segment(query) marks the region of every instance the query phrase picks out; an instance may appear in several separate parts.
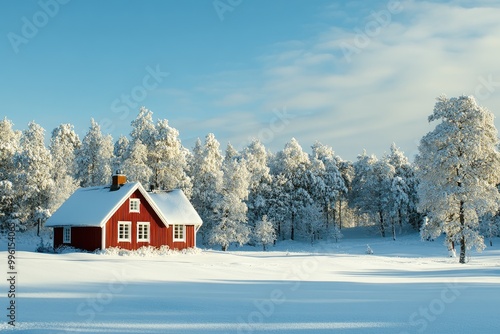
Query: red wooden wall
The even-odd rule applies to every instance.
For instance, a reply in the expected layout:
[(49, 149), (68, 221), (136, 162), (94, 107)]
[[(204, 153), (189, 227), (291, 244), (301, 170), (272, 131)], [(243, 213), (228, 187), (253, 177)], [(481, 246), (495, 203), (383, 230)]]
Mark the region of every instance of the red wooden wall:
[[(102, 229), (99, 227), (71, 227), (71, 243), (66, 245), (74, 247), (80, 249), (89, 251), (93, 251), (101, 248), (101, 233)], [(63, 227), (55, 227), (54, 230), (54, 249), (66, 244), (63, 243)]]
[[(129, 212), (129, 200), (127, 199), (107, 222), (106, 227), (106, 248), (111, 247), (118, 247), (131, 250), (139, 248), (143, 246), (148, 246), (159, 247), (163, 245), (167, 245), (172, 249), (181, 249), (195, 247), (195, 231), (194, 226), (186, 226), (186, 242), (173, 242), (173, 226), (171, 225), (167, 229), (163, 224), (157, 215), (138, 189), (129, 198), (140, 198), (140, 213)], [(131, 242), (118, 242), (118, 221), (131, 221)], [(150, 222), (150, 242), (137, 242), (137, 222)]]
[[(137, 249), (143, 246), (150, 246), (159, 247), (163, 245), (168, 245), (170, 249), (182, 249), (195, 247), (195, 228), (192, 224), (185, 227), (185, 242), (173, 242), (173, 225), (166, 228), (139, 190), (136, 190), (130, 198), (140, 198), (140, 213), (129, 212), (129, 200), (127, 199), (118, 209), (106, 224), (105, 229), (106, 236), (105, 241), (105, 248), (118, 247), (130, 250)], [(71, 242), (70, 246), (80, 249), (91, 251), (102, 248), (102, 229), (99, 227), (72, 227), (71, 236)], [(131, 222), (131, 242), (118, 242), (118, 221), (127, 221)], [(137, 242), (137, 222), (150, 222), (150, 242)], [(56, 227), (54, 230), (54, 249), (63, 245), (63, 227)]]
[(97, 249), (101, 249), (102, 233), (102, 229), (99, 227), (72, 227), (71, 234), (71, 246), (76, 248), (90, 251), (94, 251)]
[(54, 230), (54, 234), (53, 245), (54, 249), (58, 248), (59, 246), (63, 245), (63, 228), (61, 227), (56, 227), (52, 230)]

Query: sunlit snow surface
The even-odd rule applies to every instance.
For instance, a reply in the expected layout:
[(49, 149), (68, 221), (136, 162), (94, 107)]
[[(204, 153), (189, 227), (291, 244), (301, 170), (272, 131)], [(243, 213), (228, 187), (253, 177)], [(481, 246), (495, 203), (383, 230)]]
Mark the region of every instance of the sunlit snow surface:
[[(301, 242), (282, 242), (267, 252), (260, 252), (258, 248), (246, 247), (242, 249), (233, 248), (228, 252), (205, 249), (198, 251), (165, 255), (101, 255), (80, 253), (42, 254), (30, 251), (34, 245), (18, 241), (16, 331), (27, 333), (322, 333), (498, 333), (500, 326), (500, 239), (494, 239), (494, 247), (488, 247), (482, 254), (473, 253), (468, 265), (459, 265), (457, 258), (449, 258), (441, 240), (422, 243), (416, 234), (400, 237), (397, 241), (345, 230), (346, 237), (338, 243), (322, 242), (314, 246)], [(2, 281), (0, 305), (4, 309), (8, 304), (6, 282)], [(3, 315), (0, 330), (9, 329), (7, 318)], [(6, 263), (5, 244), (2, 239), (2, 257)], [(374, 255), (365, 254), (368, 243)]]

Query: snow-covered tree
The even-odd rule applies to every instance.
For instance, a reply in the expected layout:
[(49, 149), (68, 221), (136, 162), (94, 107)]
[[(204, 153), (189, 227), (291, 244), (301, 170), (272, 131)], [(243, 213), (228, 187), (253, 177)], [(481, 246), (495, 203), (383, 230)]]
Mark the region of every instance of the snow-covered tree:
[(54, 184), (50, 197), (50, 202), (49, 208), (52, 213), (78, 188), (76, 158), (76, 151), (81, 147), (81, 142), (77, 134), (75, 133), (73, 125), (69, 124), (62, 124), (52, 131), (50, 150), (53, 162), (52, 176)]
[(114, 153), (113, 171), (119, 170), (122, 169), (122, 166), (128, 156), (130, 143), (129, 139), (125, 136), (121, 135), (117, 141), (114, 144), (113, 155)]
[(498, 214), (494, 215), (490, 213), (485, 214), (482, 218), (481, 216), (480, 224), (480, 228), (482, 233), (484, 237), (488, 238), (490, 247), (493, 246), (493, 239), (496, 237), (500, 236), (500, 217)]
[(75, 158), (76, 152), (81, 146), (81, 142), (77, 134), (75, 133), (73, 125), (69, 124), (62, 124), (52, 131), (50, 148), (50, 152), (52, 156), (54, 165), (54, 179), (58, 179), (64, 176), (69, 175), (74, 177), (76, 174), (76, 163)]
[(336, 225), (335, 218), (335, 206), (341, 194), (347, 192), (344, 180), (340, 171), (337, 165), (337, 160), (332, 148), (317, 142), (312, 147), (311, 166), (310, 173), (312, 180), (313, 188), (311, 194), (317, 203), (321, 206), (323, 214), (326, 229), (330, 228), (332, 225)]
[(192, 188), (191, 180), (187, 173), (188, 169), (188, 151), (183, 147), (179, 138), (179, 133), (176, 129), (169, 126), (168, 121), (166, 119), (157, 121), (155, 133), (154, 147), (150, 153), (153, 172), (153, 182), (157, 188), (166, 189), (174, 189), (181, 188), (188, 198), (191, 196)]
[(229, 144), (226, 150), (226, 155), (223, 166), (223, 182), (221, 196), (215, 207), (214, 221), (215, 225), (210, 232), (210, 244), (220, 244), (223, 251), (227, 250), (231, 243), (237, 243), (241, 246), (249, 241), (250, 233), (250, 229), (247, 224), (247, 208), (246, 201), (248, 197), (250, 176), (244, 160), (238, 158), (237, 153), (231, 145)]
[(321, 207), (314, 203), (306, 206), (301, 210), (299, 216), (301, 223), (299, 226), (299, 228), (304, 236), (313, 244), (316, 239), (319, 239), (319, 235), (326, 230), (326, 228), (323, 220), (322, 209)]
[(404, 179), (399, 176), (397, 176), (392, 179), (390, 191), (390, 196), (388, 206), (388, 217), (390, 221), (391, 229), (393, 240), (396, 240), (396, 226), (398, 225), (402, 228), (403, 222), (403, 217), (408, 215), (407, 212), (409, 200), (408, 193), (409, 193), (409, 189)]
[(415, 162), (420, 183), (418, 188), (420, 201), (419, 209), (429, 217), (429, 222), (423, 229), (423, 236), (436, 237), (444, 232), (451, 241), (459, 243), (460, 247), (459, 263), (466, 263), (466, 251), (473, 246), (480, 250), (484, 248), (483, 236), (479, 232), (479, 218), (488, 213), (495, 213), (500, 205), (500, 195), (496, 186), (500, 181), (500, 156), (498, 150), (498, 132), (494, 124), (494, 117), (491, 112), (477, 104), (473, 96), (461, 96), (457, 98), (449, 98), (442, 96), (437, 99), (433, 112), (428, 121), (441, 121), (435, 128), (421, 139), (417, 156)]
[(18, 152), (20, 145), (21, 132), (13, 130), (13, 123), (5, 117), (4, 119), (0, 121), (0, 180), (7, 180), (11, 178), (15, 170), (13, 159), (14, 155)]
[(249, 189), (249, 193), (247, 202), (248, 210), (248, 222), (250, 226), (254, 226), (268, 211), (269, 200), (271, 191), (272, 178), (268, 164), (268, 154), (263, 144), (259, 141), (255, 139), (249, 146), (245, 148), (242, 155), (246, 162), (247, 168), (250, 174)]
[[(390, 149), (390, 154), (384, 157), (387, 163), (394, 167), (394, 178), (398, 177), (402, 180), (397, 180), (399, 194), (392, 193), (395, 196), (399, 196), (395, 199), (399, 204), (399, 208), (397, 208), (398, 220), (400, 227), (406, 224), (410, 225), (417, 230), (420, 226), (422, 218), (417, 209), (418, 201), (418, 194), (417, 190), (418, 184), (418, 180), (415, 175), (415, 169), (401, 150), (393, 143)], [(404, 190), (404, 194), (400, 192)]]
[(337, 216), (336, 220), (339, 231), (343, 228), (346, 214), (348, 217), (353, 210), (349, 210), (348, 200), (350, 193), (352, 189), (352, 181), (354, 178), (354, 167), (352, 162), (343, 160), (337, 157), (337, 164), (345, 186), (344, 192), (340, 192), (337, 203)]
[(263, 250), (266, 251), (266, 246), (274, 243), (276, 239), (276, 232), (273, 223), (270, 221), (268, 221), (267, 215), (264, 215), (261, 220), (256, 223), (253, 234), (253, 238), (256, 244), (259, 244), (263, 246)]
[(130, 135), (132, 144), (139, 139), (146, 146), (148, 154), (147, 165), (151, 167), (152, 171), (151, 184), (160, 189), (172, 189), (181, 188), (188, 198), (191, 197), (192, 189), (192, 181), (188, 174), (188, 158), (190, 154), (189, 150), (183, 147), (179, 138), (179, 131), (169, 125), (168, 120), (164, 119), (159, 120), (155, 125), (153, 121), (153, 112), (141, 106), (138, 116), (131, 124), (133, 129)]
[(12, 181), (7, 180), (0, 180), (0, 229), (4, 229), (7, 228), (7, 224), (11, 222), (14, 218), (19, 208), (19, 206), (15, 204), (15, 192)]
[(99, 124), (91, 118), (91, 126), (89, 130), (82, 141), (82, 145), (77, 154), (77, 159), (78, 173), (81, 186), (84, 187), (95, 186), (109, 184), (111, 179), (112, 172), (113, 154), (114, 147), (112, 139), (110, 135), (103, 136)]
[(19, 209), (18, 216), (22, 224), (21, 229), (26, 229), (36, 223), (35, 218), (36, 211), (49, 209), (50, 192), (54, 184), (52, 177), (53, 164), (50, 152), (45, 145), (44, 140), (45, 130), (39, 125), (34, 122), (29, 122), (28, 129), (22, 132), (20, 151), (14, 157), (14, 161), (18, 172), (15, 179), (15, 187), (17, 192)]
[(268, 217), (275, 225), (276, 235), (278, 239), (285, 240), (285, 232), (289, 226), (289, 211), (291, 200), (291, 194), (287, 191), (289, 184), (289, 182), (283, 174), (273, 175), (272, 185), (270, 195), (266, 205), (268, 212)]
[(362, 213), (370, 215), (373, 219), (377, 219), (382, 237), (386, 236), (387, 220), (386, 222), (388, 208), (391, 204), (391, 191), (392, 179), (394, 175), (394, 168), (389, 164), (383, 160), (378, 160), (374, 155), (369, 156), (364, 152), (354, 164), (355, 174), (352, 184), (352, 190), (350, 196), (350, 205), (354, 206)]
[[(304, 152), (296, 139), (292, 138), (290, 142), (286, 144), (284, 149), (277, 154), (274, 164), (273, 173), (277, 176), (282, 175), (285, 181), (280, 190), (284, 192), (284, 196), (279, 196), (284, 200), (288, 201), (283, 204), (287, 209), (287, 216), (285, 222), (285, 227), (289, 235), (291, 240), (295, 240), (295, 234), (297, 219), (301, 212), (305, 207), (313, 202), (312, 198), (309, 191), (312, 187), (310, 180), (307, 176), (310, 169), (310, 162), (308, 154)], [(286, 232), (282, 229), (281, 233)], [(281, 206), (282, 204), (274, 203)]]
[(13, 130), (13, 125), (11, 121), (5, 118), (0, 121), (0, 227), (5, 227), (14, 218), (14, 214), (18, 211), (18, 205), (15, 200), (15, 187), (13, 182), (17, 173), (16, 167), (14, 163), (14, 157), (20, 148), (20, 144), (21, 132)]
[(220, 145), (213, 134), (207, 134), (203, 147), (199, 138), (194, 148), (192, 160), (191, 177), (193, 181), (193, 190), (191, 200), (193, 204), (204, 223), (201, 228), (200, 232), (203, 238), (204, 242), (208, 242), (209, 234), (214, 225), (214, 214), (215, 206), (220, 200), (221, 195), (223, 178), (222, 165), (223, 158), (220, 151)]
[(131, 122), (132, 130), (130, 134), (131, 141), (140, 140), (148, 149), (148, 151), (153, 149), (155, 145), (156, 137), (156, 128), (153, 119), (153, 112), (149, 110), (142, 106), (136, 119)]
[(127, 180), (139, 182), (147, 189), (148, 189), (150, 179), (152, 175), (152, 170), (147, 164), (147, 160), (148, 154), (146, 145), (143, 144), (140, 139), (136, 139), (129, 147), (129, 151), (126, 155), (126, 159), (122, 165), (122, 170), (125, 175), (127, 175)]

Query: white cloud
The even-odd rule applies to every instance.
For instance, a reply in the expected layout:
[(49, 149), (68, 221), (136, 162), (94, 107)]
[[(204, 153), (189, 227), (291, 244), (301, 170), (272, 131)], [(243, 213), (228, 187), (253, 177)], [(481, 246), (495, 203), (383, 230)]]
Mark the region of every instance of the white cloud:
[[(351, 158), (362, 149), (362, 143), (379, 155), (393, 142), (406, 142), (408, 152), (415, 152), (418, 139), (428, 130), (427, 117), (432, 111), (435, 97), (443, 93), (449, 95), (474, 94), (480, 78), (487, 78), (490, 73), (494, 78), (498, 61), (496, 57), (500, 50), (500, 8), (466, 8), (455, 5), (424, 2), (407, 2), (401, 15), (393, 15), (391, 24), (380, 29), (380, 33), (372, 38), (367, 46), (354, 55), (351, 63), (338, 56), (339, 43), (348, 40), (354, 40), (356, 32), (336, 27), (316, 38), (308, 49), (301, 48), (299, 55), (268, 70), (269, 78), (264, 88), (273, 93), (266, 103), (270, 105), (281, 103), (298, 112), (305, 111), (311, 114), (309, 122), (295, 125), (295, 131), (304, 133), (303, 137), (311, 143), (315, 138), (325, 142), (335, 138), (334, 148)], [(484, 89), (489, 94), (487, 103), (500, 102), (499, 94)], [(305, 58), (325, 60), (323, 62), (306, 62)], [(324, 57), (326, 49), (331, 51), (330, 57)], [(500, 72), (495, 80), (500, 82)], [(288, 49), (286, 55), (293, 54)]]
[[(207, 118), (204, 124), (228, 130), (221, 132), (221, 142), (229, 141), (236, 144), (265, 131), (273, 119), (273, 109), (285, 107), (294, 117), (276, 132), (266, 145), (274, 151), (280, 149), (292, 137), (296, 137), (304, 147), (308, 147), (318, 140), (333, 147), (341, 156), (353, 160), (365, 147), (369, 153), (380, 155), (394, 142), (410, 155), (415, 154), (419, 139), (435, 125), (427, 125), (427, 117), (431, 114), (435, 98), (443, 93), (449, 96), (481, 94), (477, 100), (498, 115), (500, 103), (500, 73), (497, 69), (500, 50), (500, 8), (489, 1), (479, 2), (456, 1), (445, 3), (414, 1), (405, 1), (402, 12), (391, 16), (390, 24), (381, 27), (357, 53), (353, 54), (350, 62), (346, 60), (340, 48), (341, 42), (355, 44), (357, 35), (373, 17), (367, 16), (358, 18), (359, 30), (336, 25), (333, 19), (331, 29), (320, 31), (306, 40), (283, 41), (271, 46), (272, 51), (258, 58), (262, 68), (219, 74), (202, 82), (199, 91), (213, 101), (212, 106), (223, 111)], [(337, 9), (336, 16), (350, 8)], [(384, 10), (384, 6), (371, 11)]]

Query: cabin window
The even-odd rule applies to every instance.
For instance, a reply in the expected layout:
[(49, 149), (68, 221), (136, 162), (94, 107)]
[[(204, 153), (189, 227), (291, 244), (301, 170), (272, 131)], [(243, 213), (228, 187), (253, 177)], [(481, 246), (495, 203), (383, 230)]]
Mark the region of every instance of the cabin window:
[(136, 198), (133, 198), (129, 199), (129, 212), (134, 212), (139, 213), (140, 211), (140, 199)]
[(131, 240), (131, 222), (118, 222), (118, 242), (130, 242)]
[(137, 225), (137, 241), (144, 242), (149, 242), (150, 240), (150, 223), (148, 222), (138, 222)]
[(63, 243), (71, 243), (71, 227), (64, 227), (63, 230)]
[(185, 226), (183, 225), (173, 225), (173, 241), (185, 241)]

